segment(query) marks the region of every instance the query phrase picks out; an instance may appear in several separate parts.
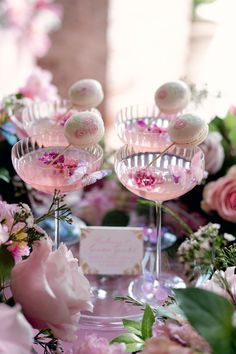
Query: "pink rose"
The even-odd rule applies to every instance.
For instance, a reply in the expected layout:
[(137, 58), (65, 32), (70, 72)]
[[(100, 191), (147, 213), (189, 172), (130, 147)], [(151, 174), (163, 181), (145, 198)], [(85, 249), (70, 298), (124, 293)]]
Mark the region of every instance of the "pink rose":
[(225, 156), (223, 147), (221, 144), (222, 136), (220, 133), (216, 132), (209, 132), (209, 133), (206, 139), (200, 146), (200, 147), (203, 151), (205, 155), (205, 167), (206, 171), (210, 174), (214, 174), (218, 172), (221, 168), (223, 164)]
[(179, 323), (171, 322), (167, 321), (164, 323), (158, 320), (155, 323), (152, 328), (152, 332), (154, 337), (165, 337), (170, 339), (183, 346), (190, 347), (195, 350), (198, 350), (205, 353), (212, 352), (208, 344), (203, 337), (201, 337), (191, 325), (181, 318), (178, 317)]
[(79, 346), (79, 347), (75, 353), (76, 354), (124, 354), (126, 353), (125, 348), (125, 344), (123, 343), (114, 343), (110, 345), (109, 346), (109, 342), (106, 338), (102, 337), (97, 337), (96, 333), (91, 335), (87, 335), (84, 340)]
[(27, 321), (21, 312), (21, 309), (19, 305), (15, 305), (13, 308), (5, 304), (1, 303), (0, 306), (0, 354), (28, 354), (32, 353), (31, 349), (33, 345), (33, 329)]
[(208, 183), (205, 187), (203, 191), (203, 199), (201, 205), (203, 210), (207, 212), (214, 210), (225, 220), (232, 222), (236, 222), (236, 182), (235, 174), (232, 168), (229, 173), (225, 176), (218, 179), (218, 180)]
[(196, 353), (192, 349), (184, 347), (174, 341), (173, 341), (166, 337), (162, 336), (158, 337), (153, 337), (149, 339), (145, 342), (145, 346), (143, 352), (142, 350), (142, 354), (188, 354), (192, 354)]
[(90, 301), (90, 288), (88, 280), (84, 276), (81, 269), (78, 265), (77, 259), (73, 258), (72, 254), (63, 243), (58, 250), (52, 252), (52, 244), (47, 237), (40, 240), (34, 243), (32, 252), (27, 259), (15, 265), (12, 271), (11, 282), (11, 288), (15, 301), (21, 304), (24, 313), (28, 320), (37, 329), (50, 328), (53, 332), (55, 336), (62, 340), (69, 341), (76, 339), (75, 333), (78, 328), (78, 323), (80, 315), (80, 311), (84, 310), (91, 311), (93, 307)]

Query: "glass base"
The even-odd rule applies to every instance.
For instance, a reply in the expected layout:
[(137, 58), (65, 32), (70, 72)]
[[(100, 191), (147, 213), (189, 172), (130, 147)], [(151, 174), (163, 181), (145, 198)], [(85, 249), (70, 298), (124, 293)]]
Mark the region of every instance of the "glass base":
[(178, 276), (166, 273), (162, 273), (157, 281), (151, 274), (148, 273), (135, 279), (130, 283), (129, 288), (129, 296), (130, 296), (139, 301), (150, 304), (152, 306), (158, 306), (163, 304), (167, 298), (171, 293), (171, 288), (186, 288), (186, 285), (183, 279)]
[(94, 309), (92, 313), (86, 312), (81, 313), (79, 335), (82, 336), (95, 332), (104, 337), (111, 339), (125, 332), (122, 319), (139, 320), (143, 317), (143, 312), (141, 308), (124, 302), (124, 301), (114, 299), (118, 296), (128, 296), (128, 289), (130, 282), (134, 280), (134, 276), (111, 276), (89, 275), (87, 277), (90, 283), (92, 292), (92, 302), (94, 306)]

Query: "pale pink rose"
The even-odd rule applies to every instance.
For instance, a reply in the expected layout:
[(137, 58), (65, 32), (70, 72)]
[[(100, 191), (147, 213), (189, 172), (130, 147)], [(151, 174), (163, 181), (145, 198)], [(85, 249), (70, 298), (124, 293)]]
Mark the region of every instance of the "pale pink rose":
[(77, 259), (73, 258), (72, 254), (63, 243), (58, 250), (52, 252), (52, 244), (48, 238), (42, 238), (34, 243), (32, 252), (28, 258), (13, 267), (11, 279), (11, 288), (15, 301), (21, 304), (24, 314), (32, 325), (36, 328), (50, 328), (53, 332), (55, 336), (62, 340), (69, 341), (76, 339), (76, 332), (78, 328), (78, 323), (80, 315), (80, 311), (84, 310), (91, 311), (93, 307), (90, 301), (90, 288), (88, 280), (84, 276), (82, 270), (78, 265)]
[(27, 321), (21, 312), (21, 309), (19, 305), (15, 305), (13, 308), (5, 304), (1, 303), (0, 306), (0, 354), (28, 354), (32, 353), (31, 349), (33, 345), (33, 329)]
[(205, 187), (203, 191), (203, 199), (201, 203), (202, 209), (208, 212), (214, 210), (225, 220), (232, 222), (236, 222), (236, 179), (231, 169), (231, 173), (227, 174), (226, 176), (222, 177), (215, 181), (208, 183)]
[(87, 335), (83, 341), (79, 346), (75, 352), (74, 354), (122, 354), (126, 353), (125, 348), (125, 344), (123, 343), (114, 343), (110, 345), (109, 346), (109, 341), (105, 338), (101, 337), (97, 337), (96, 333), (91, 335)]
[(210, 353), (211, 349), (205, 339), (201, 337), (191, 325), (181, 318), (179, 322), (183, 322), (180, 324), (166, 321), (165, 323), (157, 320), (152, 328), (152, 332), (154, 337), (162, 337), (164, 336), (180, 344), (205, 353)]
[(55, 100), (59, 98), (58, 93), (56, 86), (52, 84), (52, 75), (50, 71), (44, 70), (39, 67), (35, 67), (33, 71), (26, 81), (25, 86), (21, 87), (18, 91), (26, 97), (32, 99), (39, 99), (43, 101), (51, 100)]
[(200, 147), (203, 151), (205, 155), (205, 167), (206, 171), (210, 174), (214, 174), (218, 172), (221, 168), (223, 164), (225, 156), (223, 147), (221, 144), (222, 136), (220, 133), (216, 132), (209, 132), (209, 133), (206, 139), (200, 146)]
[(223, 271), (216, 271), (210, 280), (208, 280), (201, 285), (201, 288), (214, 292), (226, 298), (230, 301), (232, 301), (232, 298), (229, 293), (226, 289), (225, 282), (228, 284), (228, 287), (231, 293), (235, 300), (236, 302), (236, 276), (235, 271), (236, 267), (228, 267), (225, 272)]
[(149, 339), (145, 342), (145, 346), (143, 351), (140, 353), (145, 354), (195, 354), (196, 352), (189, 348), (184, 347), (181, 345), (173, 341), (166, 337), (162, 336), (158, 337), (153, 337)]

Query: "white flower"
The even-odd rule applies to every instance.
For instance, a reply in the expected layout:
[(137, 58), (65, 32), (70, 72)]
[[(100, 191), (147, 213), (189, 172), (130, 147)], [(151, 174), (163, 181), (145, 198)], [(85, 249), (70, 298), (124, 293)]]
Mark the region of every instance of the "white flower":
[(228, 241), (230, 242), (236, 240), (235, 236), (231, 235), (233, 234), (224, 233), (223, 237)]
[(4, 243), (8, 240), (10, 235), (9, 236), (8, 227), (5, 225), (0, 224), (0, 245)]

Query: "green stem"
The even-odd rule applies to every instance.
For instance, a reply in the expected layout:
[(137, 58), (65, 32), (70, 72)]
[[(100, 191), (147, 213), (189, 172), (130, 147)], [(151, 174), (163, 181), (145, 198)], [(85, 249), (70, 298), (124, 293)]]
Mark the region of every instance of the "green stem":
[[(177, 223), (181, 226), (187, 235), (188, 236), (192, 234), (193, 232), (193, 231), (189, 226), (189, 225), (182, 220), (181, 217), (179, 217), (177, 213), (176, 213), (168, 207), (166, 205), (162, 204), (161, 207), (163, 211), (164, 212), (168, 214), (174, 219), (175, 219)], [(140, 199), (139, 202), (142, 205), (155, 205), (154, 202), (149, 201)]]
[(193, 231), (189, 226), (189, 225), (182, 220), (179, 216), (168, 207), (164, 205), (162, 205), (162, 208), (164, 212), (165, 212), (174, 218), (182, 227), (188, 235), (190, 235), (194, 232)]

